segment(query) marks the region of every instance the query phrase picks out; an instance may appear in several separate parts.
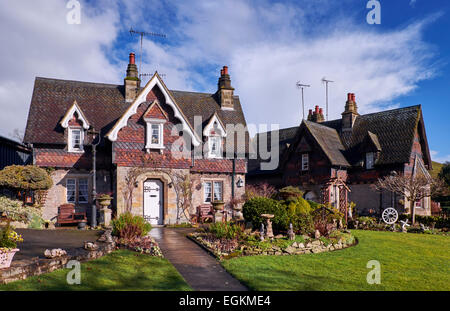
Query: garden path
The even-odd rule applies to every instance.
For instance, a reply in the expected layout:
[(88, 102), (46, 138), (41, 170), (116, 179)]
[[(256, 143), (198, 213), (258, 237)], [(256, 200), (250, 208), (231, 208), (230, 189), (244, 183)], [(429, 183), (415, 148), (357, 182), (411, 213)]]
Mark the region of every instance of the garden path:
[(164, 257), (170, 261), (184, 278), (189, 285), (195, 290), (202, 291), (244, 291), (249, 290), (234, 278), (221, 266), (219, 262), (194, 242), (186, 238), (186, 234), (194, 229), (178, 228), (152, 228), (150, 234), (158, 243), (163, 253)]

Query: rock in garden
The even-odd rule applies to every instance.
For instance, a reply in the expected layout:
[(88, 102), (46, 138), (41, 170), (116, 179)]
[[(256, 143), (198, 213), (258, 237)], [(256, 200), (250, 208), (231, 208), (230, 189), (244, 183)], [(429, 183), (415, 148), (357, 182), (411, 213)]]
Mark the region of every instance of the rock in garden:
[(298, 248), (298, 243), (296, 242), (294, 242), (291, 246), (295, 248)]
[(53, 258), (59, 257), (67, 255), (67, 253), (66, 251), (59, 248), (57, 249), (51, 249), (53, 250), (46, 249), (44, 253), (45, 257), (50, 259)]
[(285, 237), (281, 234), (276, 235), (274, 238), (276, 239), (280, 239)]
[(317, 246), (321, 245), (321, 241), (319, 240), (314, 240), (316, 241), (312, 241), (311, 244), (313, 246)]
[(302, 243), (298, 243), (298, 248), (305, 248), (305, 245)]
[(285, 251), (286, 253), (290, 254), (294, 253), (296, 249), (294, 247), (290, 246), (286, 248)]
[(85, 241), (84, 244), (84, 248), (85, 250), (94, 251), (98, 249), (98, 245), (96, 243)]

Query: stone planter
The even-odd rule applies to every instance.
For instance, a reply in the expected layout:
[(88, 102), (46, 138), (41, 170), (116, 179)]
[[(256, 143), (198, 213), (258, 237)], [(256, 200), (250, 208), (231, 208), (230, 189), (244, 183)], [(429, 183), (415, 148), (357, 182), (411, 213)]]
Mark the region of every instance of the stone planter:
[(19, 251), (19, 249), (13, 249), (6, 251), (1, 251), (0, 249), (0, 269), (7, 268), (9, 268), (14, 257), (15, 253)]
[(110, 206), (111, 202), (112, 199), (98, 199), (99, 204), (104, 208), (106, 208), (106, 207)]
[(85, 230), (87, 223), (87, 221), (83, 221), (79, 222), (77, 227), (78, 227), (79, 230)]
[(212, 203), (213, 207), (216, 211), (220, 211), (224, 209), (224, 207), (225, 203), (222, 201), (215, 201), (213, 202)]

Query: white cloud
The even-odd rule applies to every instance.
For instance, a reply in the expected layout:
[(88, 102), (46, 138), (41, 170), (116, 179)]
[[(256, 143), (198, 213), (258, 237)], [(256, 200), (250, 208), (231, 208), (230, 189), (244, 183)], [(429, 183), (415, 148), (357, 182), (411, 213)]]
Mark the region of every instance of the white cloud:
[(0, 68), (2, 68), (0, 76), (0, 105), (2, 113), (0, 115), (0, 135), (8, 135), (15, 128), (24, 129), (32, 93), (35, 76), (102, 82), (117, 82), (119, 75), (117, 70), (106, 58), (104, 48), (110, 47), (116, 36), (119, 17), (114, 6), (104, 1), (98, 3), (100, 9), (95, 9), (81, 1), (81, 25), (69, 25), (66, 21), (66, 15), (69, 11), (65, 6), (67, 1), (48, 0), (44, 1), (0, 1)]
[(439, 152), (434, 150), (430, 150), (430, 152), (432, 160), (441, 163), (450, 162), (450, 154), (444, 155), (440, 155), (440, 153)]
[[(8, 5), (0, 4), (0, 37), (9, 41), (1, 43), (0, 104), (5, 112), (0, 116), (1, 134), (25, 125), (34, 77), (41, 76), (120, 83), (126, 66), (125, 54), (131, 49), (139, 52), (138, 38), (120, 40), (121, 46), (113, 46), (119, 31), (127, 31), (130, 26), (144, 30), (168, 33), (168, 40), (144, 39), (144, 72), (152, 72), (156, 69), (166, 75), (165, 80), (169, 88), (215, 92), (219, 70), (222, 65), (229, 66), (235, 93), (239, 95), (249, 123), (279, 123), (282, 128), (299, 124), (301, 117), (300, 91), (294, 85), (299, 80), (312, 86), (304, 92), (307, 109), (319, 104), (324, 109), (325, 91), (320, 79), (325, 76), (335, 81), (330, 85), (329, 118), (339, 118), (344, 106), (347, 92), (355, 92), (360, 112), (365, 113), (396, 106), (395, 99), (415, 89), (419, 81), (433, 76), (434, 70), (426, 65), (433, 51), (422, 39), (421, 35), (428, 20), (389, 32), (380, 33), (370, 27), (354, 24), (356, 13), (335, 9), (345, 1), (345, 8), (350, 1), (344, 0), (338, 4), (326, 0), (304, 2), (297, 6), (281, 3), (242, 1), (180, 1), (168, 2), (154, 1), (150, 4), (135, 0), (126, 1), (117, 5), (112, 2), (104, 2), (96, 11), (83, 3), (82, 25), (66, 25), (65, 20), (66, 9), (64, 3), (53, 1), (30, 1), (25, 11), (18, 1)], [(118, 7), (122, 15), (119, 27)], [(109, 64), (107, 56), (114, 61), (115, 65)], [(148, 17), (157, 15), (158, 19)]]

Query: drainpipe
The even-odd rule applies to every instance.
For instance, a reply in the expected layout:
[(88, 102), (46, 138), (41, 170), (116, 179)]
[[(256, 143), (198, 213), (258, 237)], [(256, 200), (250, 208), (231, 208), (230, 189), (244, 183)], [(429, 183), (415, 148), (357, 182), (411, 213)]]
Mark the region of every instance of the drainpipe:
[[(91, 227), (96, 227), (97, 225), (97, 221), (96, 216), (97, 212), (96, 207), (96, 194), (97, 196), (96, 189), (96, 146), (100, 143), (101, 139), (100, 132), (95, 132), (95, 131), (94, 127), (91, 132), (93, 135), (92, 142), (93, 162), (93, 177), (92, 198), (92, 205), (91, 214), (92, 212), (91, 219)], [(98, 134), (99, 139), (97, 143), (96, 144), (94, 143), (95, 139), (94, 134)]]

